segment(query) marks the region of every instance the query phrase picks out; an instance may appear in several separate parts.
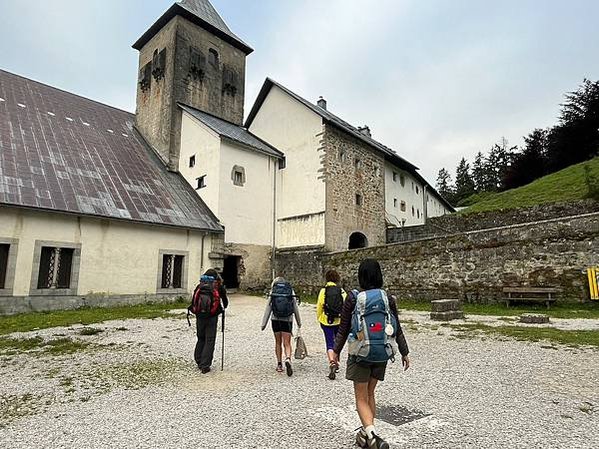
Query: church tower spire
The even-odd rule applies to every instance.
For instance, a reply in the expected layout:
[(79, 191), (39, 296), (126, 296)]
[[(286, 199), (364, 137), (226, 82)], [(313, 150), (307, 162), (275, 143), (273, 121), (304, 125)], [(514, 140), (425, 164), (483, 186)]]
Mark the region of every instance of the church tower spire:
[(144, 137), (157, 151), (171, 170), (177, 170), (179, 155), (181, 127), (181, 112), (178, 103), (193, 107), (239, 125), (243, 122), (244, 106), (246, 57), (254, 50), (232, 32), (208, 0), (183, 0), (174, 4), (133, 44), (133, 48), (139, 51), (139, 74), (137, 91), (136, 126)]

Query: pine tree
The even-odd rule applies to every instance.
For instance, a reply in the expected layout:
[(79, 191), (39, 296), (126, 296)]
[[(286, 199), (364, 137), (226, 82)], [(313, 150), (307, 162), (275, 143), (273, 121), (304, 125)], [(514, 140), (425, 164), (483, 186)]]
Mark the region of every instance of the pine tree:
[(476, 192), (480, 192), (485, 191), (486, 181), (486, 171), (485, 162), (483, 154), (479, 151), (476, 156), (472, 168), (472, 178)]
[(474, 182), (470, 173), (470, 167), (466, 159), (462, 158), (456, 170), (456, 180), (454, 200), (459, 206), (460, 201), (464, 200), (470, 196), (475, 193), (475, 187)]
[(453, 204), (453, 188), (452, 183), (451, 176), (448, 171), (444, 167), (439, 171), (436, 183), (436, 189), (442, 197), (446, 199), (449, 202)]

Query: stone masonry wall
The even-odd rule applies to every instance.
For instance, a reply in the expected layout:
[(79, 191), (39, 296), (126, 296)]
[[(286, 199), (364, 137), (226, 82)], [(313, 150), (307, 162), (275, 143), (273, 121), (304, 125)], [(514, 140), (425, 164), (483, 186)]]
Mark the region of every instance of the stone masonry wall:
[(360, 262), (366, 258), (377, 258), (383, 267), (386, 288), (399, 297), (425, 301), (446, 298), (458, 298), (467, 302), (496, 302), (503, 298), (503, 287), (524, 286), (560, 287), (563, 291), (558, 300), (583, 301), (589, 298), (587, 279), (584, 269), (599, 262), (599, 212), (576, 217), (562, 218), (489, 230), (474, 231), (450, 236), (343, 252), (325, 254), (317, 251), (309, 255), (305, 253), (277, 258), (277, 262), (288, 278), (306, 292), (317, 290), (323, 283), (322, 277), (325, 269), (336, 268), (342, 276), (344, 286), (354, 288), (357, 284), (357, 270)]
[[(325, 222), (325, 247), (332, 251), (347, 249), (350, 235), (358, 230), (367, 237), (369, 246), (380, 245), (385, 243), (384, 160), (359, 140), (329, 125), (326, 125), (323, 140), (325, 151), (326, 213)], [(362, 205), (356, 205), (356, 194), (362, 195)], [(357, 158), (360, 166), (356, 167)]]
[(430, 218), (425, 225), (400, 228), (388, 228), (387, 233), (387, 243), (403, 242), (469, 231), (499, 227), (545, 220), (562, 217), (574, 216), (587, 213), (599, 212), (599, 202), (592, 200), (585, 200), (574, 202), (540, 205), (532, 207), (485, 212), (464, 215), (454, 214)]

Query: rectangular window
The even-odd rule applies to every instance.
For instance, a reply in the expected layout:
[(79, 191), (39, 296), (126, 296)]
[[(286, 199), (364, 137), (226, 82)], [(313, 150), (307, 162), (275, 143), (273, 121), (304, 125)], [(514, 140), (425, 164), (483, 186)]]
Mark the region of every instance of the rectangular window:
[(183, 280), (183, 270), (184, 256), (178, 255), (164, 254), (162, 264), (161, 288), (166, 289), (173, 288), (178, 289), (182, 288)]
[(398, 202), (398, 201), (395, 197), (393, 200), (393, 205), (396, 209)]
[(74, 248), (65, 248), (49, 247), (43, 246), (41, 250), (39, 267), (37, 289), (71, 289), (71, 279)]
[(194, 155), (189, 158), (189, 167), (191, 168), (195, 167), (196, 160), (195, 155)]
[(400, 176), (400, 183), (403, 188), (405, 185), (405, 177), (402, 173)]
[(356, 205), (358, 206), (362, 206), (363, 202), (363, 200), (362, 195), (358, 194), (356, 194)]
[(197, 185), (196, 190), (206, 187), (206, 175), (197, 178)]
[(355, 169), (357, 170), (361, 170), (362, 168), (362, 162), (359, 158), (355, 158), (354, 163)]
[(400, 208), (402, 212), (405, 212), (406, 210), (406, 205), (405, 201), (401, 201), (401, 203)]
[(398, 174), (395, 172), (393, 172), (393, 182), (397, 182)]
[(240, 186), (244, 185), (243, 184), (243, 173), (239, 171), (235, 171), (234, 176), (234, 184)]
[(9, 244), (0, 244), (0, 289), (5, 289), (8, 267), (8, 261), (10, 246)]

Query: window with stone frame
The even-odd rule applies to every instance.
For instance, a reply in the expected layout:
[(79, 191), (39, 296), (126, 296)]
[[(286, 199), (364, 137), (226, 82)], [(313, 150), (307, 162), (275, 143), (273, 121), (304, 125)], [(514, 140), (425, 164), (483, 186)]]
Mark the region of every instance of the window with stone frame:
[(401, 211), (404, 212), (406, 211), (406, 205), (405, 201), (401, 201), (400, 208)]
[(218, 67), (219, 65), (219, 55), (218, 51), (213, 48), (210, 48), (209, 51), (208, 56), (208, 60), (210, 64), (214, 67)]
[(8, 268), (8, 261), (9, 257), (10, 245), (8, 244), (0, 244), (0, 290), (5, 288), (7, 276)]
[(66, 248), (42, 246), (41, 249), (38, 272), (37, 289), (43, 290), (48, 289), (71, 289), (71, 284), (72, 266), (73, 262), (74, 248)]
[(363, 198), (361, 194), (357, 193), (355, 197), (356, 205), (358, 206), (362, 206), (363, 202)]
[(162, 263), (161, 286), (162, 289), (179, 289), (183, 288), (183, 266), (185, 255), (162, 254)]
[(239, 187), (243, 187), (246, 182), (246, 175), (245, 168), (241, 166), (235, 165), (234, 165), (231, 172), (231, 181), (232, 179), (234, 185)]

